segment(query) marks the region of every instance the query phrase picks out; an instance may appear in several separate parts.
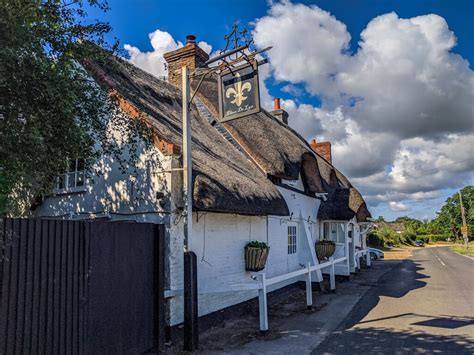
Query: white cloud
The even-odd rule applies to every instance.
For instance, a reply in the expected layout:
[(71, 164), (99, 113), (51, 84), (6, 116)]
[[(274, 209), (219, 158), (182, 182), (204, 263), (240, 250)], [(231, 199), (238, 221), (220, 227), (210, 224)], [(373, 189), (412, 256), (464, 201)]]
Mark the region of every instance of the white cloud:
[(393, 211), (407, 211), (411, 209), (403, 203), (400, 202), (390, 201), (389, 204), (390, 209)]
[[(168, 76), (165, 67), (166, 62), (163, 57), (163, 54), (184, 46), (182, 42), (176, 40), (167, 32), (158, 29), (148, 34), (153, 51), (147, 52), (143, 52), (136, 47), (125, 43), (124, 48), (128, 53), (130, 57), (129, 60), (138, 67), (158, 77)], [(208, 55), (212, 50), (212, 46), (204, 41), (197, 43)]]
[(474, 166), (474, 144), (474, 75), (465, 59), (452, 52), (457, 40), (444, 18), (433, 14), (406, 19), (399, 18), (394, 12), (374, 18), (362, 32), (358, 50), (352, 54), (348, 52), (350, 37), (345, 25), (329, 13), (317, 7), (283, 1), (270, 4), (267, 15), (256, 20), (254, 34), (256, 45), (261, 48), (271, 45), (273, 49), (268, 52), (273, 79), (286, 82), (284, 92), (291, 92), (294, 84), (305, 88), (307, 94), (320, 96), (322, 104), (320, 108), (293, 100), (284, 100), (283, 107), (290, 112), (289, 123), (306, 138), (328, 139), (332, 142), (334, 163), (364, 192), (372, 206), (382, 202), (394, 211), (403, 200), (406, 206), (412, 201), (420, 201), (438, 196), (440, 190), (459, 187), (472, 181)]
[(204, 41), (200, 41), (198, 44), (198, 46), (202, 49), (208, 54), (210, 54), (212, 51), (212, 45), (211, 45)]
[(344, 63), (346, 59), (342, 54), (348, 47), (350, 37), (345, 25), (325, 11), (315, 6), (308, 6), (300, 4), (294, 4), (285, 1), (271, 5), (268, 15), (257, 20), (253, 34), (255, 42), (261, 48), (273, 46), (269, 54), (276, 79), (294, 83), (303, 82), (307, 84), (313, 93), (322, 93), (331, 86), (332, 76)]

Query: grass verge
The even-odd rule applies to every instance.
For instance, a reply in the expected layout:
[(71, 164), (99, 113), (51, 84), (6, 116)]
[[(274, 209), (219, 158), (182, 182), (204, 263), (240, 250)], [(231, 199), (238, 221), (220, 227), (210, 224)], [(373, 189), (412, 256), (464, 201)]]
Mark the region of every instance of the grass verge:
[(468, 244), (468, 248), (465, 247), (464, 244), (455, 244), (450, 246), (450, 249), (455, 252), (464, 255), (474, 255), (474, 242), (469, 242)]

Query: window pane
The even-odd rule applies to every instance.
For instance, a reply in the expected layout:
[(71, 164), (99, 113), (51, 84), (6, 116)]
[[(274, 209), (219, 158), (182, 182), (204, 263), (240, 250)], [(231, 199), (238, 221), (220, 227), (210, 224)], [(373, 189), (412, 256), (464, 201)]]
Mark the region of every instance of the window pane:
[(337, 242), (337, 225), (336, 223), (332, 223), (330, 224), (331, 228), (331, 232), (330, 237), (329, 239), (335, 242)]
[(288, 239), (288, 254), (295, 254), (297, 250), (297, 227), (295, 226), (289, 226), (287, 227)]
[(70, 173), (68, 173), (67, 176), (68, 181), (67, 182), (67, 186), (68, 188), (72, 188), (76, 186), (75, 183), (76, 183), (75, 179), (76, 173), (74, 172)]
[(69, 167), (68, 172), (72, 172), (76, 171), (76, 164), (77, 160), (76, 159), (72, 160), (69, 164)]
[(58, 175), (57, 184), (57, 189), (64, 189), (65, 187), (65, 175), (60, 175), (59, 177)]
[(338, 242), (340, 243), (344, 243), (345, 241), (345, 233), (344, 224), (342, 223), (338, 223)]
[(84, 172), (82, 171), (78, 171), (77, 174), (77, 178), (76, 185), (77, 187), (82, 186), (84, 186)]
[(84, 159), (77, 159), (77, 171), (81, 171), (84, 170)]

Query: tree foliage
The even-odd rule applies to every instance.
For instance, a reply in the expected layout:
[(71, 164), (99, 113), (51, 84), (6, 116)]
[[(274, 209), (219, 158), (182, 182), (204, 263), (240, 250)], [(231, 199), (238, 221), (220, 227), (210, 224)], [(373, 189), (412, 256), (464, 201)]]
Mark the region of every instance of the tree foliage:
[[(399, 223), (403, 223), (405, 227), (405, 231), (398, 237), (388, 228), (382, 228), (373, 232), (372, 238), (376, 243), (378, 239), (382, 243), (396, 242), (403, 243), (412, 243), (416, 239), (421, 239), (426, 241), (435, 240), (445, 240), (449, 238), (456, 240), (461, 237), (461, 231), (462, 221), (459, 194), (457, 192), (447, 199), (437, 214), (435, 218), (429, 221), (422, 221), (406, 216), (399, 217), (394, 222)], [(472, 239), (474, 228), (474, 186), (465, 186), (461, 191), (466, 217), (466, 221), (469, 231), (469, 235)]]
[[(460, 201), (458, 192), (449, 197), (438, 213), (436, 218), (429, 223), (429, 231), (434, 234), (448, 234), (456, 239), (461, 236), (461, 230), (462, 222)], [(469, 233), (471, 236), (474, 229), (474, 186), (467, 186), (461, 189), (461, 194), (465, 211), (467, 225), (469, 229)]]
[[(20, 206), (29, 204), (34, 197), (48, 193), (54, 184), (57, 175), (66, 171), (69, 161), (78, 157), (84, 158), (89, 169), (99, 155), (106, 153), (118, 154), (120, 148), (107, 134), (111, 123), (105, 118), (112, 108), (104, 93), (85, 73), (79, 63), (85, 58), (101, 59), (105, 52), (97, 50), (97, 45), (114, 52), (118, 44), (108, 45), (103, 36), (111, 30), (109, 24), (101, 22), (88, 23), (85, 8), (95, 7), (106, 11), (108, 6), (105, 0), (1, 0), (0, 5), (0, 60), (1, 64), (0, 83), (0, 212), (7, 210), (12, 214), (21, 214)], [(126, 122), (120, 122), (121, 129), (129, 129)]]

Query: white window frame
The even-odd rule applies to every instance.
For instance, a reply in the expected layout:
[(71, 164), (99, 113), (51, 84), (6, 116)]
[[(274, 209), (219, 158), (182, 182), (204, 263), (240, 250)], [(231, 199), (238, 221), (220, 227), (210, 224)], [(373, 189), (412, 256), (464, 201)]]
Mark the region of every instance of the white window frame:
[(329, 240), (333, 241), (333, 242), (341, 244), (345, 243), (346, 239), (345, 238), (345, 223), (341, 222), (333, 221), (326, 221), (324, 222), (323, 223), (323, 238)]
[[(79, 166), (82, 159), (82, 166), (84, 166), (83, 159), (78, 158), (74, 160), (74, 169), (70, 169), (65, 173), (58, 176), (55, 191), (57, 193), (63, 193), (84, 191), (86, 188), (86, 175), (84, 169), (79, 170)], [(60, 181), (61, 177), (63, 180), (62, 184)]]
[(288, 247), (287, 251), (288, 255), (293, 255), (297, 254), (297, 252), (298, 246), (297, 248), (298, 240), (298, 229), (296, 224), (291, 224), (287, 226), (287, 233)]

